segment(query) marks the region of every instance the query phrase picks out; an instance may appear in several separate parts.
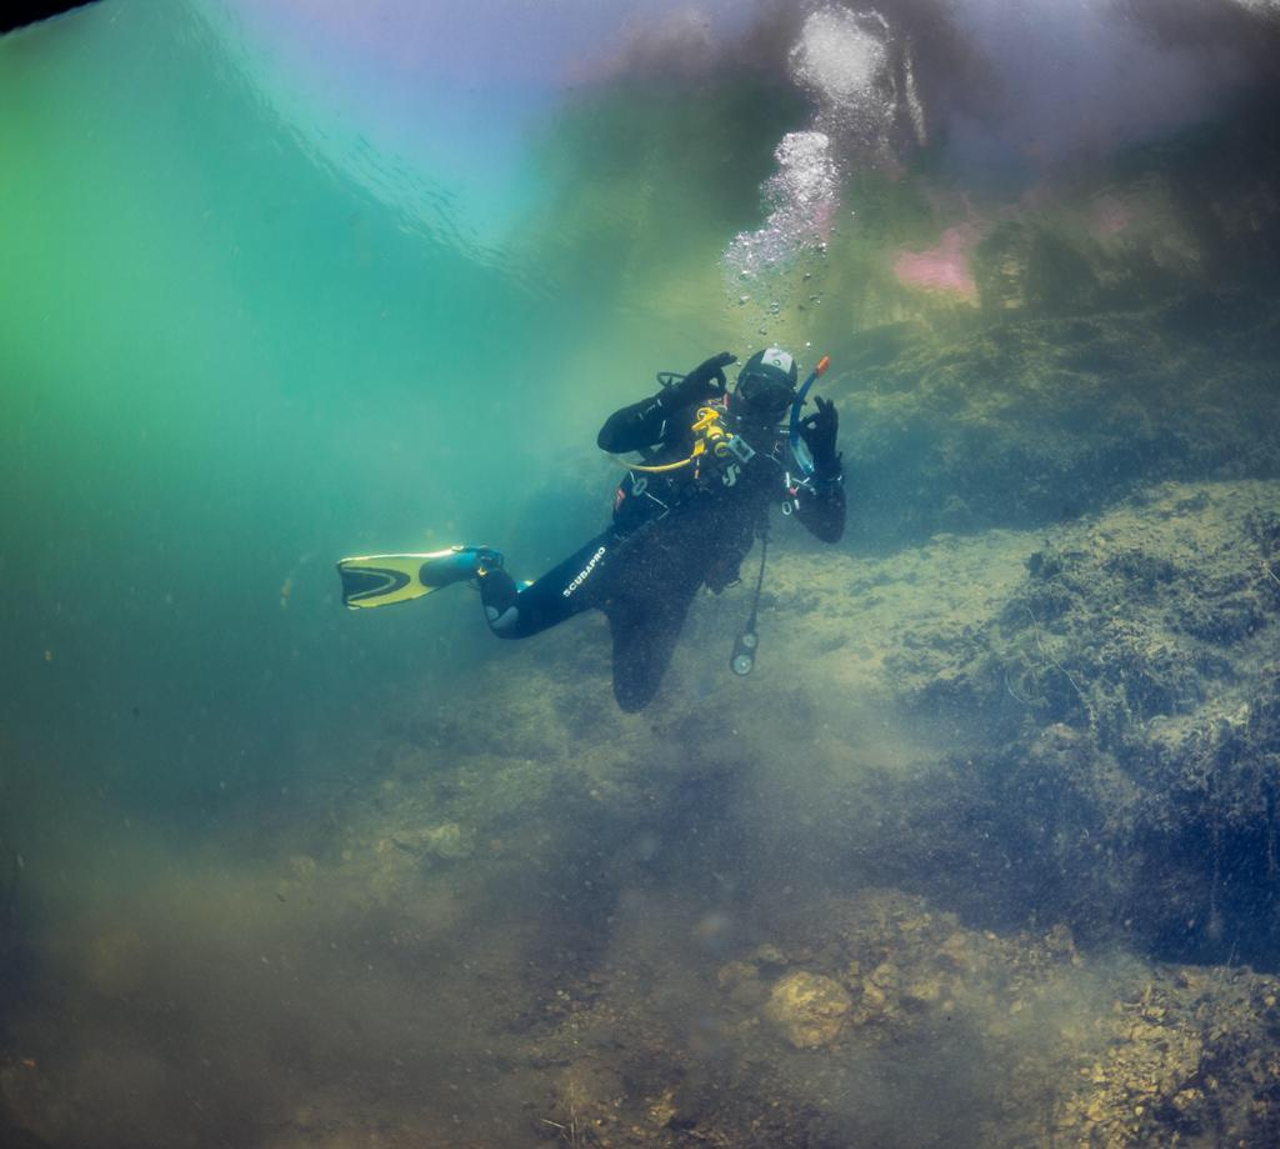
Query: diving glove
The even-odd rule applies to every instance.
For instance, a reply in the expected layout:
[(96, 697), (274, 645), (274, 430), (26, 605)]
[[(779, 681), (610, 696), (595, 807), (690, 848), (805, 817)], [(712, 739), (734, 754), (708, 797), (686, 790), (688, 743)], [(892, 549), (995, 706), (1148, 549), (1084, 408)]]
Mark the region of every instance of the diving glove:
[(681, 380), (663, 392), (659, 399), (660, 406), (667, 411), (676, 410), (706, 402), (723, 394), (728, 389), (724, 368), (738, 360), (731, 352), (723, 352), (706, 360), (691, 371)]
[(836, 449), (839, 420), (834, 401), (815, 396), (817, 411), (800, 422), (800, 432), (814, 462), (815, 474), (823, 478), (830, 478), (839, 474), (841, 469), (841, 459)]

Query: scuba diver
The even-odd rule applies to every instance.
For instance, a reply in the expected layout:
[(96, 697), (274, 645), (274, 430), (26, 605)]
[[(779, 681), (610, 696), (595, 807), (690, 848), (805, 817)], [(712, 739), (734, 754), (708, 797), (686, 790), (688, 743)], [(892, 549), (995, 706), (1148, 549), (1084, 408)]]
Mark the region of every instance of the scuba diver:
[(612, 456), (638, 451), (644, 461), (630, 464), (615, 494), (609, 527), (533, 583), (518, 584), (507, 571), (502, 553), (486, 547), (460, 546), (432, 554), (364, 556), (340, 561), (344, 605), (354, 609), (408, 600), (462, 580), (478, 585), (488, 625), (497, 637), (514, 639), (532, 636), (590, 608), (604, 612), (612, 633), (614, 694), (622, 711), (638, 712), (652, 700), (669, 663), (690, 605), (702, 585), (717, 594), (739, 580), (739, 568), (758, 534), (763, 546), (750, 619), (735, 645), (730, 668), (746, 675), (755, 661), (757, 612), (767, 552), (769, 509), (775, 502), (824, 542), (837, 543), (843, 535), (846, 514), (841, 455), (837, 450), (838, 415), (833, 401), (815, 397), (816, 412), (801, 418), (808, 390), (830, 361), (824, 357), (798, 390), (796, 362), (787, 351), (773, 346), (748, 358), (729, 393), (724, 369), (738, 359), (727, 351), (710, 358), (685, 375), (659, 373), (660, 392), (611, 414), (598, 434), (598, 446)]

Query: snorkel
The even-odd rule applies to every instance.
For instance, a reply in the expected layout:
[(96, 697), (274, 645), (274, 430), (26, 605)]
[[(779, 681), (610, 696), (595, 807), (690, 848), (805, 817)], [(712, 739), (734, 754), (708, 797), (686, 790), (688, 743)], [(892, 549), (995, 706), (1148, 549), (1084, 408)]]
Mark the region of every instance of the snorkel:
[(824, 355), (818, 362), (797, 393), (790, 410), (789, 440), (792, 456), (806, 476), (812, 476), (814, 472), (813, 460), (808, 450), (801, 442), (800, 427), (801, 410), (806, 400), (807, 393), (817, 378), (825, 372), (830, 363), (830, 355)]

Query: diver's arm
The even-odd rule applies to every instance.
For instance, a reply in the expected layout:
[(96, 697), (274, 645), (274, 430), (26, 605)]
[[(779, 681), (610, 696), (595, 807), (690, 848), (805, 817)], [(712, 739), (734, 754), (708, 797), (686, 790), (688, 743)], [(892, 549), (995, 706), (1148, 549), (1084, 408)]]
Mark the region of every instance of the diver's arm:
[(665, 392), (623, 408), (611, 415), (598, 434), (597, 443), (601, 450), (616, 454), (639, 450), (660, 442), (666, 433), (669, 416), (674, 413), (663, 404), (669, 392)]
[(799, 423), (799, 430), (812, 458), (811, 477), (795, 493), (795, 512), (800, 521), (817, 537), (824, 542), (837, 543), (843, 535), (846, 517), (842, 456), (837, 450), (838, 414), (833, 401), (815, 396), (816, 412)]
[(602, 450), (612, 453), (623, 453), (648, 447), (685, 432), (692, 420), (671, 424), (671, 418), (685, 409), (706, 402), (723, 394), (727, 386), (723, 368), (737, 360), (730, 352), (723, 352), (706, 360), (680, 379), (651, 398), (621, 409), (610, 416), (598, 434), (597, 443)]

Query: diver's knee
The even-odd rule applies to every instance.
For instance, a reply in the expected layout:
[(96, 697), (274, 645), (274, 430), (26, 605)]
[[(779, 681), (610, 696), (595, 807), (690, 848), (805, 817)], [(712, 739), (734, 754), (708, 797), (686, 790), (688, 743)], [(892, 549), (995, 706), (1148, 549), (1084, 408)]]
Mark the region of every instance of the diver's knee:
[(644, 709), (653, 699), (657, 691), (658, 683), (615, 677), (613, 682), (615, 699), (620, 709), (626, 713), (636, 713)]
[(481, 596), (486, 621), (494, 634), (502, 638), (522, 638), (521, 613), (517, 605), (519, 590), (513, 579), (505, 570), (498, 568), (487, 572), (480, 581)]
[(517, 639), (524, 636), (520, 626), (520, 613), (517, 607), (509, 606), (504, 610), (491, 605), (486, 605), (484, 609), (487, 622), (491, 630), (497, 637), (507, 639)]

